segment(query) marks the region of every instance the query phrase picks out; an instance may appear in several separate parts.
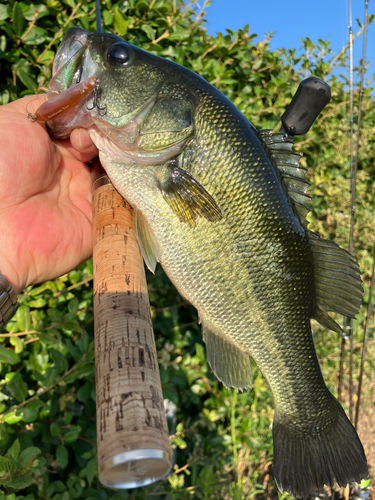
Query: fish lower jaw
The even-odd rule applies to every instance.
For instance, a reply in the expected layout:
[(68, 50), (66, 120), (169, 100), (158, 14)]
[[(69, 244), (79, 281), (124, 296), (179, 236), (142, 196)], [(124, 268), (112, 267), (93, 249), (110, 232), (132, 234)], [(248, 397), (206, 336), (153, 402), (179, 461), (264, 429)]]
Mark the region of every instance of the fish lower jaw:
[(185, 140), (172, 146), (167, 149), (160, 151), (142, 151), (135, 142), (127, 144), (125, 143), (120, 144), (106, 135), (103, 131), (102, 132), (97, 124), (88, 129), (89, 134), (93, 142), (102, 154), (114, 161), (118, 162), (124, 165), (135, 166), (133, 165), (148, 166), (156, 166), (161, 165), (175, 158), (181, 153)]

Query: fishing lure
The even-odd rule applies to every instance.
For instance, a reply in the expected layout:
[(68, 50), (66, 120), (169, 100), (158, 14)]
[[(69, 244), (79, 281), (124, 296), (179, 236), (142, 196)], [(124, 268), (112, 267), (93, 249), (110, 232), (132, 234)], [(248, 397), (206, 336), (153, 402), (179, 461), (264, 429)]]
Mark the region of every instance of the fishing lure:
[[(58, 94), (56, 99), (43, 103), (36, 111), (34, 115), (28, 112), (28, 118), (32, 121), (36, 121), (45, 122), (53, 119), (65, 113), (82, 101), (93, 92), (95, 97), (99, 83), (99, 79), (93, 76), (80, 83)], [(93, 100), (95, 105), (97, 98)]]

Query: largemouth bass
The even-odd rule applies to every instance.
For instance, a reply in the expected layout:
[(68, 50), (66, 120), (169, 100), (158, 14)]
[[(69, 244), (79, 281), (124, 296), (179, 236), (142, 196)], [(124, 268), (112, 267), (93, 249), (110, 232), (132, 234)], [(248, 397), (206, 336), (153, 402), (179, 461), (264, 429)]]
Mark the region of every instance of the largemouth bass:
[(279, 489), (299, 499), (336, 482), (341, 486), (365, 478), (368, 474), (364, 451), (356, 433), (340, 405), (326, 387), (318, 363), (311, 334), (310, 319), (315, 318), (328, 329), (341, 330), (327, 312), (333, 311), (354, 317), (363, 298), (358, 265), (345, 250), (309, 231), (306, 222), (306, 182), (290, 143), (281, 134), (259, 133), (225, 96), (193, 72), (172, 62), (150, 54), (111, 34), (93, 34), (73, 27), (66, 34), (56, 55), (50, 89), (58, 93), (95, 76), (97, 85), (91, 94), (56, 119), (47, 123), (55, 137), (67, 137), (75, 127), (86, 127), (100, 152), (100, 160), (114, 185), (133, 207), (135, 232), (146, 264), (153, 271), (158, 261), (180, 293), (197, 308), (210, 367), (224, 386), (242, 390), (251, 388), (250, 355), (262, 372), (272, 392), (275, 408), (273, 428), (274, 454), (273, 473)]

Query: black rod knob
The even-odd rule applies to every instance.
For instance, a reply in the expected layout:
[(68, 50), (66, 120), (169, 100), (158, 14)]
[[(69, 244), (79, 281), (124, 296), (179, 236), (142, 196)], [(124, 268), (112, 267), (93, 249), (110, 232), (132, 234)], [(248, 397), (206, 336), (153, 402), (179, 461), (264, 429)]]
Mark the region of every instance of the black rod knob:
[(317, 117), (331, 99), (331, 91), (330, 86), (321, 80), (315, 77), (309, 77), (301, 82), (296, 93), (281, 118), (285, 132), (291, 135), (301, 135), (306, 133), (310, 128)]

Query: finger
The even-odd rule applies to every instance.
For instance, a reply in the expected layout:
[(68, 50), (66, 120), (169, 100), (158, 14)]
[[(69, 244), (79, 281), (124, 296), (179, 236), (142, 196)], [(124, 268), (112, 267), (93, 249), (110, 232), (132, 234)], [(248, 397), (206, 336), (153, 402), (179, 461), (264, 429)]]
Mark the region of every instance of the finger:
[(76, 128), (71, 134), (70, 138), (72, 146), (79, 152), (83, 154), (92, 155), (91, 159), (98, 155), (98, 150), (92, 141), (89, 134), (86, 129), (80, 128)]
[[(52, 139), (54, 143), (57, 147), (61, 155), (66, 158), (71, 159), (75, 159), (80, 161), (86, 163), (90, 161), (98, 155), (98, 150), (94, 145), (87, 148), (89, 152), (82, 152), (76, 149), (75, 145), (73, 146), (70, 135), (69, 139)], [(75, 137), (73, 141), (77, 142), (77, 137)], [(83, 141), (87, 141), (84, 138)]]
[(6, 198), (11, 205), (20, 203), (44, 189), (49, 185), (59, 165), (61, 159), (47, 133), (44, 124), (33, 122), (28, 119), (27, 113), (33, 113), (41, 104), (45, 100), (45, 96), (30, 96), (0, 107), (0, 196), (3, 203)]

